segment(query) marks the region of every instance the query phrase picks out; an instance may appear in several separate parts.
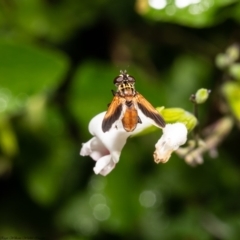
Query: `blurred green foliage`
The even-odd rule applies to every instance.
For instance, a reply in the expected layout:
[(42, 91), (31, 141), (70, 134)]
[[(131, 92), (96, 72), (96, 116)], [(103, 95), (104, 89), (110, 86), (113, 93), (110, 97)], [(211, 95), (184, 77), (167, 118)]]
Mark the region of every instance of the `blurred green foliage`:
[[(240, 123), (239, 48), (235, 44), (229, 50), (228, 45), (239, 41), (240, 3), (235, 0), (124, 0), (120, 1), (100, 0), (93, 1), (81, 0), (0, 0), (0, 204), (0, 239), (48, 239), (71, 240), (102, 239), (122, 239), (163, 240), (180, 239), (209, 240), (224, 239), (238, 240), (240, 235), (240, 176), (239, 131)], [(209, 127), (217, 127), (216, 121), (226, 116), (231, 118), (233, 131), (219, 135), (222, 143), (215, 161), (205, 153), (204, 164), (192, 168), (174, 153), (167, 164), (157, 166), (153, 160), (154, 145), (160, 136), (160, 132), (129, 139), (121, 155), (121, 159), (114, 171), (106, 177), (93, 175), (94, 160), (78, 156), (81, 144), (89, 139), (88, 121), (100, 112), (105, 111), (112, 98), (113, 80), (119, 73), (119, 69), (125, 69), (136, 78), (136, 89), (156, 107), (166, 106), (165, 115), (169, 108), (182, 108), (190, 112), (193, 107), (188, 98), (200, 88), (212, 89), (207, 102), (199, 107), (200, 129), (210, 137)]]

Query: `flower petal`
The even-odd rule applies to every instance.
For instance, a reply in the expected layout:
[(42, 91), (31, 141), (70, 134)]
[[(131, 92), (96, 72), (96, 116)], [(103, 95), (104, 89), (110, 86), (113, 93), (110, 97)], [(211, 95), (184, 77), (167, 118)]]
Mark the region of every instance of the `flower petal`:
[(99, 114), (92, 119), (89, 124), (89, 132), (93, 135), (99, 140), (112, 156), (113, 160), (116, 164), (119, 160), (119, 157), (122, 150), (127, 140), (127, 139), (132, 133), (127, 132), (122, 128), (112, 128), (107, 132), (103, 132), (102, 129), (102, 122), (105, 115), (105, 112)]
[(112, 160), (112, 159), (111, 155), (107, 155), (101, 158), (97, 161), (95, 166), (93, 170), (94, 170), (95, 174), (100, 174), (104, 176), (105, 176), (111, 172), (115, 166), (116, 165)]
[(139, 116), (141, 119), (142, 123), (137, 125), (136, 129), (132, 132), (126, 132), (122, 125), (122, 123), (120, 120), (115, 122), (110, 130), (106, 132), (103, 132), (102, 127), (102, 122), (106, 112), (103, 112), (97, 115), (90, 121), (89, 126), (89, 131), (94, 137), (87, 142), (83, 144), (80, 151), (80, 155), (85, 156), (89, 156), (96, 161), (97, 161), (94, 170), (95, 173), (105, 176), (114, 168), (116, 164), (119, 160), (121, 152), (129, 136), (135, 134), (136, 132), (140, 132), (146, 128), (152, 125), (151, 119), (148, 118), (139, 111)]
[(82, 147), (80, 151), (80, 155), (83, 156), (89, 156), (93, 158), (91, 159), (97, 160), (103, 156), (109, 154), (109, 152), (99, 139), (95, 137), (93, 137), (87, 142), (82, 144)]
[(186, 126), (182, 123), (177, 123), (173, 124), (167, 124), (163, 130), (163, 135), (155, 145), (156, 149), (153, 155), (154, 157), (154, 161), (157, 163), (161, 163), (159, 162), (165, 163), (168, 161), (173, 151), (177, 150), (178, 148), (186, 142), (187, 138), (187, 130)]

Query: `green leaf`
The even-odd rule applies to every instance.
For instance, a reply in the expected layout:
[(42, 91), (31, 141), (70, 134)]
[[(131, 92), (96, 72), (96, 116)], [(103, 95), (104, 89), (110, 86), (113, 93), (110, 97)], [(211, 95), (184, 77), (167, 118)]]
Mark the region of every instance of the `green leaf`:
[(222, 87), (222, 91), (229, 105), (232, 112), (237, 119), (240, 120), (240, 85), (236, 83), (232, 82), (227, 82), (229, 83), (225, 83)]
[(0, 41), (0, 76), (1, 82), (0, 84), (1, 88), (5, 88), (10, 90), (13, 95), (17, 94), (24, 93), (28, 95), (35, 94), (47, 89), (50, 89), (56, 87), (63, 76), (66, 72), (68, 67), (68, 60), (62, 53), (33, 46), (19, 43)]
[(13, 111), (24, 105), (31, 96), (46, 91), (51, 91), (59, 85), (68, 68), (68, 59), (60, 52), (41, 48), (21, 43), (10, 42), (4, 41), (0, 41), (0, 113), (6, 111)]
[[(61, 119), (55, 113), (48, 116), (52, 117), (43, 129), (28, 134), (27, 138), (32, 138), (31, 143), (32, 147), (25, 145), (22, 147), (21, 152), (29, 162), (25, 164), (24, 175), (24, 182), (28, 193), (33, 200), (35, 202), (40, 205), (49, 206), (60, 200), (60, 195), (69, 191), (63, 187), (72, 184), (72, 178), (75, 179), (75, 173), (71, 170), (76, 156), (78, 157), (78, 149), (74, 148), (72, 143), (69, 140), (64, 133)], [(82, 173), (77, 172), (78, 175)]]
[[(91, 24), (95, 21), (101, 6), (105, 3), (105, 0), (95, 1), (85, 1), (65, 0), (57, 1), (57, 2), (37, 0), (32, 1), (30, 0), (11, 0), (11, 3), (2, 4), (5, 6), (1, 9), (4, 17), (0, 23), (0, 26), (8, 30), (6, 36), (4, 37), (18, 39), (46, 39), (51, 42), (61, 42), (71, 37), (77, 28), (85, 27)], [(1, 21), (1, 14), (0, 19)]]
[(236, 0), (228, 0), (206, 1), (183, 1), (179, 0), (173, 1), (169, 0), (163, 1), (148, 1), (138, 0), (136, 6), (137, 11), (146, 18), (151, 19), (155, 21), (159, 21), (172, 22), (183, 25), (193, 27), (207, 27), (215, 24), (223, 18), (225, 17), (217, 13), (222, 8), (236, 2)]

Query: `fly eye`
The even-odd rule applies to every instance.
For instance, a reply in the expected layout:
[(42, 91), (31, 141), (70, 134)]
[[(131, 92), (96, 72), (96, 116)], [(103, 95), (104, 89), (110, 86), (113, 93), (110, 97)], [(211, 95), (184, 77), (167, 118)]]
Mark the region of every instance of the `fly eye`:
[(121, 75), (117, 77), (114, 79), (114, 84), (119, 84), (123, 82), (123, 77)]
[(128, 76), (128, 82), (133, 83), (135, 83), (135, 81), (134, 77), (130, 76)]

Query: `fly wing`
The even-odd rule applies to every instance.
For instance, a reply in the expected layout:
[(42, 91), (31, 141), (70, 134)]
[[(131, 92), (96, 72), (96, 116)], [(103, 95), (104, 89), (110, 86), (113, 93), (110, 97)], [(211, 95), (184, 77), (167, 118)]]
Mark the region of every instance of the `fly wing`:
[(126, 100), (125, 99), (120, 97), (117, 95), (115, 95), (110, 105), (109, 106), (107, 111), (104, 117), (102, 124), (102, 128), (103, 132), (107, 132), (112, 126), (112, 124), (120, 118), (123, 108), (123, 104), (124, 104)]
[(146, 116), (152, 119), (158, 126), (162, 128), (165, 127), (165, 122), (161, 115), (158, 112), (141, 94), (137, 93), (136, 92), (135, 98), (137, 102), (137, 104), (139, 108), (143, 113)]

